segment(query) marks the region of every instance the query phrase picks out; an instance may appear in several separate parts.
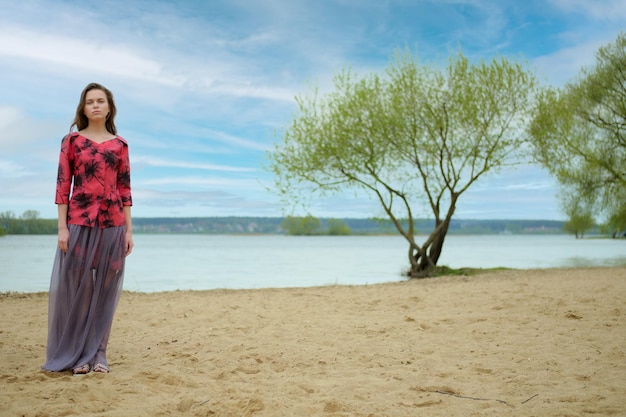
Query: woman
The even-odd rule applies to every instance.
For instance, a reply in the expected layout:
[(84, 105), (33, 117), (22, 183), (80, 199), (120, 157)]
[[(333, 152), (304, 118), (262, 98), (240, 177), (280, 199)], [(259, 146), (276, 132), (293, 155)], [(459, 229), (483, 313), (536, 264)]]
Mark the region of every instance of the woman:
[(60, 153), (55, 202), (58, 206), (58, 248), (53, 266), (49, 297), (49, 319), (47, 359), (42, 368), (49, 371), (71, 370), (75, 374), (85, 374), (91, 371), (109, 373), (106, 353), (113, 317), (122, 289), (125, 260), (133, 248), (131, 212), (132, 201), (130, 183), (130, 171), (127, 142), (117, 134), (115, 123), (116, 108), (111, 91), (101, 85), (91, 82), (82, 92), (70, 133), (63, 138)]

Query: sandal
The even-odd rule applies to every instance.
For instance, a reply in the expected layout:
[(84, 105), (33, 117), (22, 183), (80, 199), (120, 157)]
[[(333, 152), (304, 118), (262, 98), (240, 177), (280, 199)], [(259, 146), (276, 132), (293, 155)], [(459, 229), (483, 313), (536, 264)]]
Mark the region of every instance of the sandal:
[(85, 364), (74, 368), (72, 368), (72, 371), (73, 375), (82, 375), (86, 374), (90, 372), (91, 368), (89, 364)]
[(105, 365), (101, 363), (96, 363), (93, 368), (93, 372), (102, 373), (108, 373), (110, 372), (108, 367)]

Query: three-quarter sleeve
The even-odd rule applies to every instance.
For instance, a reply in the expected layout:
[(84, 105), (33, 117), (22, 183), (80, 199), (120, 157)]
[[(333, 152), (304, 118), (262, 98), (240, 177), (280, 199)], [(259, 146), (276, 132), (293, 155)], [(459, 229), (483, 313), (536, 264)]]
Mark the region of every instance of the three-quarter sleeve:
[(117, 188), (121, 198), (123, 206), (132, 206), (130, 166), (128, 146), (125, 142), (121, 150), (120, 159), (117, 177)]
[(56, 191), (55, 204), (69, 204), (69, 200), (72, 180), (73, 158), (74, 160), (73, 147), (71, 141), (71, 135), (67, 134), (62, 140), (58, 167)]

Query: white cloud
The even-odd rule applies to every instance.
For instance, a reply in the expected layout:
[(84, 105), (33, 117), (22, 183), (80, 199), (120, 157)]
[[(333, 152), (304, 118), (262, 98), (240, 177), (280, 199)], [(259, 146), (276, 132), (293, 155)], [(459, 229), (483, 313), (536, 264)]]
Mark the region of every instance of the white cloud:
[(9, 178), (13, 178), (22, 177), (26, 176), (31, 175), (23, 166), (12, 161), (0, 160), (0, 180), (4, 181)]
[(17, 122), (21, 115), (19, 109), (13, 106), (0, 106), (0, 129), (4, 130), (8, 127)]
[(16, 106), (6, 106), (0, 105), (0, 150), (5, 157), (21, 149), (29, 147), (38, 142), (41, 148), (31, 149), (31, 152), (36, 152), (42, 148), (47, 149), (45, 140), (51, 137), (58, 137), (58, 141), (53, 142), (55, 146), (59, 145), (61, 140), (62, 135), (55, 135), (55, 132), (59, 132), (65, 128), (62, 124), (52, 120), (45, 120), (35, 119), (23, 110)]
[[(274, 84), (271, 79), (265, 79), (258, 74), (254, 74), (244, 55), (240, 56), (227, 54), (218, 50), (204, 50), (201, 58), (170, 46), (144, 40), (140, 43), (130, 44), (112, 39), (93, 37), (78, 38), (68, 35), (55, 35), (50, 30), (28, 28), (15, 25), (2, 25), (0, 29), (0, 57), (11, 58), (5, 61), (9, 66), (15, 58), (36, 62), (47, 70), (73, 78), (76, 73), (124, 79), (127, 83), (136, 82), (154, 84), (172, 88), (181, 88), (206, 95), (219, 95), (293, 102), (294, 89)], [(271, 35), (265, 35), (258, 39), (270, 39)], [(218, 42), (228, 46), (229, 41)], [(251, 43), (250, 39), (241, 42)]]
[[(511, 190), (515, 191), (519, 190), (526, 191), (551, 190), (553, 187), (552, 183), (548, 181), (536, 181), (538, 182), (533, 182), (517, 183), (504, 185), (500, 188), (503, 190)], [(490, 191), (498, 191), (491, 187)]]
[(569, 13), (577, 13), (597, 20), (612, 21), (626, 19), (626, 2), (623, 0), (550, 0), (552, 5)]
[(227, 190), (201, 191), (160, 191), (141, 189), (133, 193), (134, 206), (133, 211), (134, 215), (141, 217), (168, 216), (182, 216), (186, 217), (205, 216), (222, 216), (226, 215), (237, 216), (279, 216), (280, 212), (278, 204), (265, 196), (241, 194)]
[(248, 140), (225, 132), (208, 129), (196, 129), (196, 134), (193, 136), (199, 136), (223, 142), (236, 147), (247, 148), (247, 149), (263, 151), (267, 149), (267, 145), (260, 143)]
[(163, 168), (174, 168), (193, 169), (228, 172), (254, 172), (258, 169), (250, 167), (240, 167), (220, 165), (204, 163), (198, 163), (147, 156), (137, 156), (131, 158), (133, 165), (139, 168), (142, 167), (147, 166)]
[(599, 40), (593, 40), (557, 50), (553, 53), (538, 57), (532, 60), (533, 65), (538, 69), (540, 75), (545, 76), (549, 82), (555, 85), (560, 86), (569, 81), (572, 81), (574, 77), (578, 75), (583, 67), (587, 67), (593, 65), (595, 61), (595, 54), (600, 47), (614, 40), (614, 38), (609, 41)]
[(213, 178), (205, 177), (165, 177), (163, 178), (159, 178), (145, 179), (135, 182), (135, 186), (146, 187), (167, 185), (188, 186), (207, 186), (230, 189), (249, 189), (260, 190), (261, 188), (260, 183), (254, 179)]
[[(172, 86), (180, 86), (185, 81), (180, 77), (165, 74), (161, 64), (151, 59), (142, 58), (139, 53), (125, 46), (53, 35), (49, 33), (23, 29), (15, 26), (5, 26), (0, 31), (0, 55), (27, 59), (37, 61), (42, 65), (58, 65), (60, 71), (64, 68), (73, 68), (86, 72), (112, 75), (132, 79), (148, 80), (160, 84)], [(77, 55), (72, 51), (81, 51)]]

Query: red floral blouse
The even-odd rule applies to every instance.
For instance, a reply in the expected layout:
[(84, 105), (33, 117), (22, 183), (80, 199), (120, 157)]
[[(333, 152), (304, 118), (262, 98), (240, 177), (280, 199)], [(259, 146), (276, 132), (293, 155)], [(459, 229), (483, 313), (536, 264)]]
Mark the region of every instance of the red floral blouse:
[[(101, 228), (121, 226), (125, 224), (125, 217), (123, 211), (123, 206), (132, 206), (132, 200), (130, 182), (130, 167), (127, 141), (118, 136), (113, 139), (100, 143), (95, 142), (73, 131), (62, 139), (59, 161), (55, 204), (69, 204), (67, 223), (77, 225), (93, 227), (97, 225)], [(73, 179), (73, 186), (70, 200), (70, 190)]]

